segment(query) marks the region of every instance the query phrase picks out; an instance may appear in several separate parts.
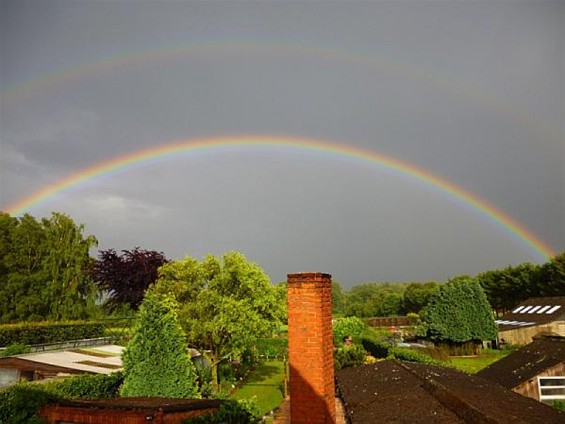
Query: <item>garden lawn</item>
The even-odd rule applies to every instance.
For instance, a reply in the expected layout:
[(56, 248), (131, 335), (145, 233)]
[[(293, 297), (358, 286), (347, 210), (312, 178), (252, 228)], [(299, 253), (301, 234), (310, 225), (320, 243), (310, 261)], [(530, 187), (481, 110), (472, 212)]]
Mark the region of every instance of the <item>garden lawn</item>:
[(503, 358), (503, 357), (512, 352), (509, 350), (490, 350), (478, 356), (460, 357), (450, 357), (451, 364), (460, 370), (468, 373), (473, 374), (481, 370), (491, 364)]
[(232, 399), (247, 399), (256, 397), (258, 406), (262, 414), (266, 414), (275, 409), (281, 404), (284, 399), (284, 390), (283, 386), (284, 370), (284, 363), (280, 361), (260, 363), (254, 370), (252, 370), (246, 379), (231, 396)]

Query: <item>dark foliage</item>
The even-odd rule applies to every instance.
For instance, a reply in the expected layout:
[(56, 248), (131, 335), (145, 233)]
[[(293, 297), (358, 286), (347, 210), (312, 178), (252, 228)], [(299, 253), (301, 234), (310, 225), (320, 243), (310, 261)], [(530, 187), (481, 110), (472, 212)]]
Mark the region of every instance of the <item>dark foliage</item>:
[(233, 400), (226, 400), (221, 406), (218, 411), (214, 413), (193, 418), (189, 418), (182, 421), (185, 424), (215, 424), (219, 423), (234, 424), (245, 424), (259, 422), (259, 420), (247, 406), (244, 402), (240, 402)]
[(99, 287), (108, 294), (108, 299), (105, 304), (106, 309), (112, 311), (123, 305), (127, 305), (134, 310), (138, 309), (142, 301), (147, 288), (157, 280), (159, 267), (168, 262), (162, 252), (144, 250), (137, 247), (132, 250), (122, 250), (122, 256), (113, 249), (99, 251), (99, 257), (92, 269), (92, 278)]
[(98, 322), (77, 321), (59, 322), (48, 321), (48, 322), (5, 324), (0, 325), (0, 346), (7, 346), (11, 344), (18, 343), (27, 345), (60, 342), (72, 340), (84, 339), (102, 337), (104, 334), (104, 326)]

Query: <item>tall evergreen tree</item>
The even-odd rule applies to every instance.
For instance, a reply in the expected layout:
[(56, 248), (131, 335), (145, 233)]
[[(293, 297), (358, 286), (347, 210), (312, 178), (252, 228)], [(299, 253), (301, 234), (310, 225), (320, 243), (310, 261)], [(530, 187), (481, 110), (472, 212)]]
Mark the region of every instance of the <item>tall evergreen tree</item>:
[(121, 396), (135, 397), (150, 396), (180, 398), (194, 398), (199, 397), (196, 370), (190, 359), (184, 332), (179, 324), (177, 312), (178, 306), (177, 302), (171, 297), (149, 292), (142, 303), (139, 312), (138, 320), (132, 339), (122, 355), (124, 370), (124, 382), (120, 390)]

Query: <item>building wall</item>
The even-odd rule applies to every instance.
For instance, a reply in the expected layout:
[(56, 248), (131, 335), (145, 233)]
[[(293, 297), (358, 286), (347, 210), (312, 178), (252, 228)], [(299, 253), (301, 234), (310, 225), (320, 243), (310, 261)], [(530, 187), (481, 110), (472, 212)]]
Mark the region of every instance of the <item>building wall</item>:
[(529, 397), (539, 401), (539, 394), (538, 377), (544, 377), (565, 376), (565, 362), (547, 370), (533, 378), (512, 389), (515, 392), (527, 397)]
[(181, 424), (183, 419), (214, 413), (218, 408), (210, 408), (190, 411), (168, 412), (164, 412), (161, 410), (145, 410), (101, 409), (72, 407), (52, 405), (49, 405), (42, 408), (39, 415), (45, 420), (47, 424), (57, 424), (63, 422), (82, 424), (146, 424), (149, 422), (155, 424)]
[(506, 343), (522, 346), (530, 343), (533, 341), (533, 337), (540, 333), (554, 333), (563, 337), (565, 337), (565, 321), (557, 321), (545, 325), (541, 325), (504, 331), (499, 331), (499, 340), (504, 339)]

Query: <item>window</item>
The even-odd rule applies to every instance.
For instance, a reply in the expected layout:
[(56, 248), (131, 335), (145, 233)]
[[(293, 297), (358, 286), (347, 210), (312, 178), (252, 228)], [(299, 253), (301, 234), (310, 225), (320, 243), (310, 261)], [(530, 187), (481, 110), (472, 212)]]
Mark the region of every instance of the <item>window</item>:
[(553, 307), (545, 313), (550, 314), (552, 314), (553, 313), (561, 307), (562, 306), (558, 305)]
[(552, 307), (550, 306), (544, 306), (536, 313), (540, 314), (544, 312), (548, 309)]
[(521, 313), (525, 313), (532, 308), (531, 304), (530, 306), (526, 306), (521, 312)]
[(557, 376), (553, 377), (538, 377), (539, 391), (539, 397), (540, 401), (557, 400), (565, 400), (565, 376)]

